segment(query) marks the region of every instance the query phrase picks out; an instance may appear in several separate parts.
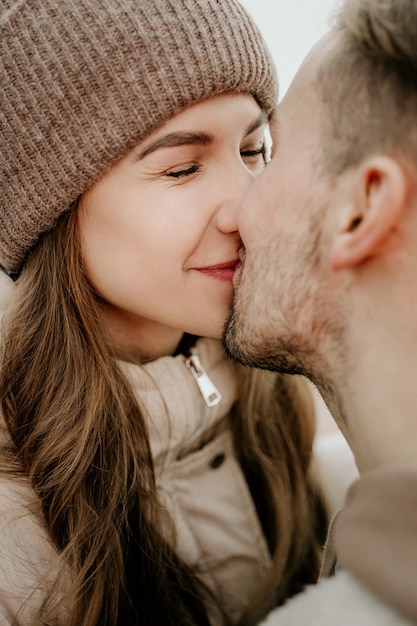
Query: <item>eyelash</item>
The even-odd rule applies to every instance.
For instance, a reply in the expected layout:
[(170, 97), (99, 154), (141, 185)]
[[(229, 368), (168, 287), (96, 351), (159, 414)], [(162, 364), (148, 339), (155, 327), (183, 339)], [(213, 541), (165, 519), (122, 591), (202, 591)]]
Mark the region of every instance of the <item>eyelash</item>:
[(264, 157), (266, 152), (265, 145), (262, 145), (262, 147), (256, 150), (243, 151), (241, 152), (241, 156), (248, 157), (254, 157), (260, 155)]
[[(167, 172), (165, 176), (172, 177), (177, 179), (179, 178), (188, 176), (200, 171), (201, 167), (198, 163), (191, 166), (191, 167), (184, 170)], [(247, 158), (254, 157), (262, 155), (264, 159), (266, 151), (265, 149), (265, 145), (262, 145), (262, 147), (258, 149), (254, 150), (241, 151), (241, 156)]]
[(199, 171), (201, 167), (199, 164), (194, 164), (189, 168), (184, 170), (168, 172), (166, 175), (170, 177), (179, 178), (184, 176), (188, 176)]

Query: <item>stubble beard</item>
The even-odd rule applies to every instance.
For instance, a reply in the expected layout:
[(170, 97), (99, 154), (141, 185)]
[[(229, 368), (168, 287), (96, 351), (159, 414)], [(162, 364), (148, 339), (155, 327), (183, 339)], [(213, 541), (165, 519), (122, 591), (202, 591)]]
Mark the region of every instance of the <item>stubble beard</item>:
[[(251, 325), (244, 305), (239, 296), (235, 296), (231, 304), (223, 335), (223, 342), (227, 355), (234, 360), (238, 361), (245, 366), (268, 370), (291, 375), (302, 375), (312, 380), (316, 377), (313, 369), (309, 364), (315, 359), (311, 349), (292, 331), (278, 335), (272, 323), (264, 322), (260, 325)], [(259, 319), (259, 312), (254, 319)]]
[(286, 234), (276, 238), (274, 243), (256, 252), (256, 267), (244, 265), (240, 283), (236, 290), (230, 307), (223, 334), (223, 341), (227, 354), (244, 365), (289, 374), (304, 375), (319, 387), (326, 388), (332, 386), (329, 376), (331, 369), (326, 356), (334, 354), (333, 345), (343, 346), (343, 320), (328, 300), (325, 275), (320, 258), (321, 242), (321, 231), (319, 222), (311, 218), (306, 231), (308, 235), (304, 241)]
[[(301, 338), (297, 336), (294, 325), (286, 320), (296, 308), (297, 297), (292, 303), (296, 281), (283, 270), (279, 277), (281, 288), (277, 292), (274, 277), (268, 270), (271, 266), (268, 257), (269, 251), (264, 250), (257, 253), (257, 267), (249, 270), (245, 267), (242, 272), (241, 281), (234, 294), (224, 328), (223, 341), (227, 355), (244, 365), (283, 373), (308, 375), (305, 365), (306, 359), (306, 349)], [(280, 296), (281, 292), (291, 299), (287, 304), (290, 313), (287, 313)]]

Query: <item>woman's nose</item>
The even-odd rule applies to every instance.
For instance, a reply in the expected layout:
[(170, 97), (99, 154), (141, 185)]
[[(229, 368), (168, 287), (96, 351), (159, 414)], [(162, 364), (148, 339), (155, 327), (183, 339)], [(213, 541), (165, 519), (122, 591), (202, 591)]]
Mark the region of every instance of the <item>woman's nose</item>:
[(226, 233), (236, 232), (238, 230), (237, 225), (237, 217), (244, 198), (254, 180), (254, 175), (243, 163), (239, 163), (240, 167), (236, 167), (226, 180), (222, 176), (223, 182), (220, 188), (221, 196), (218, 205), (218, 209), (216, 215), (216, 225), (219, 230)]

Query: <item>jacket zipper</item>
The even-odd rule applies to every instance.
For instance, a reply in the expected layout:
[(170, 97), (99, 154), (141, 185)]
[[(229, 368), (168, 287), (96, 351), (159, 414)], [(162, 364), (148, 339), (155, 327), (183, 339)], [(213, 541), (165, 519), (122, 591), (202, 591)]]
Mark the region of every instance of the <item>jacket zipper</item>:
[(196, 381), (205, 403), (208, 407), (212, 407), (216, 405), (221, 401), (222, 397), (220, 393), (214, 385), (201, 363), (198, 355), (196, 349), (192, 349), (190, 356), (186, 359), (185, 363)]

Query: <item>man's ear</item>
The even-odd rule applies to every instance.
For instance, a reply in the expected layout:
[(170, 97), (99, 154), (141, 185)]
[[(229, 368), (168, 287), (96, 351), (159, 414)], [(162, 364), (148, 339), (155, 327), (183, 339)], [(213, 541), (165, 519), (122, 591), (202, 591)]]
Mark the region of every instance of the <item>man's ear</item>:
[(391, 157), (373, 157), (366, 160), (359, 168), (351, 182), (347, 208), (339, 223), (339, 228), (334, 241), (331, 257), (332, 270), (338, 270), (356, 266), (370, 258), (377, 255), (381, 248), (395, 228), (405, 203), (407, 192), (407, 185), (406, 172), (400, 163)]

